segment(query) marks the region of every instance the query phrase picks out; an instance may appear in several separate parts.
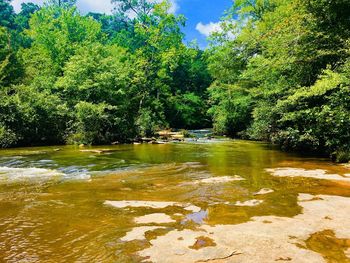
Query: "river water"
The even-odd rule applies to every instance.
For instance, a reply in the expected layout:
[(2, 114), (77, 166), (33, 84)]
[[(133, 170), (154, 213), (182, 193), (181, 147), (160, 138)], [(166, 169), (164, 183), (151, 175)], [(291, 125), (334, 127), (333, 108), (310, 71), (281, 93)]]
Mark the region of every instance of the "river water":
[(328, 160), (285, 153), (263, 143), (227, 140), (202, 143), (173, 143), (158, 145), (124, 145), (82, 148), (70, 146), (10, 149), (0, 151), (0, 262), (207, 262), (349, 262), (350, 250), (349, 216), (350, 198), (350, 167), (332, 164)]

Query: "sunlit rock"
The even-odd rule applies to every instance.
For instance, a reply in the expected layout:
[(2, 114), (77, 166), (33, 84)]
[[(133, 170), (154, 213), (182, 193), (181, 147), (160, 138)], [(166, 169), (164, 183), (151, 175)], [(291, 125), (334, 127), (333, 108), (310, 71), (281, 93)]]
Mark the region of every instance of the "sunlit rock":
[(274, 169), (266, 169), (266, 171), (277, 177), (302, 177), (318, 179), (322, 179), (339, 181), (343, 181), (350, 182), (350, 177), (348, 176), (342, 176), (338, 174), (329, 174), (324, 170), (319, 169), (313, 170), (308, 170), (300, 168), (278, 168)]
[[(334, 232), (336, 237), (340, 239), (348, 239), (350, 235), (350, 222), (349, 218), (350, 210), (350, 198), (324, 195), (314, 196), (301, 194), (299, 198), (299, 204), (303, 209), (303, 213), (291, 218), (272, 216), (254, 217), (250, 222), (234, 225), (218, 225), (214, 226), (202, 225), (199, 231), (188, 230), (172, 231), (151, 241), (152, 246), (140, 252), (139, 256), (149, 257), (149, 261), (166, 263), (185, 262), (222, 262), (269, 263), (283, 260), (294, 263), (312, 263), (327, 262), (321, 254), (306, 248), (306, 241), (315, 233), (328, 229)], [(216, 247), (204, 247), (198, 250), (190, 249), (200, 237), (207, 237), (215, 243)]]
[(257, 206), (263, 203), (265, 201), (261, 200), (258, 200), (254, 199), (252, 200), (245, 201), (243, 202), (239, 201), (235, 203), (235, 206), (240, 206), (245, 207), (243, 206), (250, 207)]
[(213, 177), (199, 180), (192, 182), (195, 184), (211, 184), (224, 183), (236, 181), (241, 181), (245, 180), (245, 179), (237, 175), (233, 176), (229, 176)]
[(259, 191), (253, 194), (256, 195), (265, 195), (271, 193), (275, 192), (274, 191), (274, 190), (268, 188), (264, 188)]
[(151, 214), (135, 218), (135, 223), (140, 224), (162, 224), (173, 223), (177, 221), (175, 220), (173, 220), (170, 216), (163, 213), (153, 213), (155, 214)]
[(197, 206), (193, 205), (190, 205), (183, 208), (188, 211), (190, 211), (196, 213), (201, 211), (201, 208)]

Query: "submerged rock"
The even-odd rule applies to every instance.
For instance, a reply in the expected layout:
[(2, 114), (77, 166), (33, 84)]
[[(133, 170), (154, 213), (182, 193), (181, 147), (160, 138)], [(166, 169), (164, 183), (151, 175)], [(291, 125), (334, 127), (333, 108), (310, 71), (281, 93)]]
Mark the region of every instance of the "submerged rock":
[(244, 207), (242, 206), (250, 207), (257, 206), (263, 203), (264, 202), (263, 200), (259, 200), (253, 199), (254, 200), (250, 200), (243, 202), (239, 201), (235, 203), (235, 206), (240, 206)]
[(85, 150), (80, 150), (80, 152), (94, 153), (98, 153), (98, 154), (110, 152), (114, 151), (116, 150), (108, 149), (89, 149)]
[(166, 227), (156, 226), (141, 226), (143, 227), (138, 227), (134, 228), (123, 237), (122, 236), (121, 241), (127, 242), (135, 240), (141, 240), (146, 239), (145, 234), (148, 232), (153, 231), (159, 229), (163, 229)]
[(233, 176), (229, 176), (213, 177), (199, 180), (192, 182), (195, 184), (211, 184), (224, 183), (236, 181), (241, 181), (245, 180), (245, 179), (237, 175)]
[(215, 247), (216, 245), (216, 244), (211, 238), (204, 236), (203, 236), (195, 238), (198, 240), (194, 243), (195, 244), (189, 247), (190, 248), (196, 250), (203, 249), (201, 248), (208, 247)]
[(112, 206), (116, 208), (122, 208), (133, 207), (137, 208), (142, 207), (147, 207), (156, 209), (160, 209), (172, 206), (176, 206), (178, 204), (175, 202), (166, 202), (146, 201), (105, 201), (105, 204), (108, 205)]
[(156, 209), (162, 209), (173, 206), (180, 207), (184, 209), (185, 210), (193, 212), (198, 212), (202, 209), (200, 207), (190, 204), (179, 203), (175, 202), (169, 202), (149, 201), (134, 201), (130, 200), (132, 201), (105, 201), (104, 205), (109, 205), (114, 207), (117, 208), (124, 208), (131, 207), (135, 208), (146, 207)]

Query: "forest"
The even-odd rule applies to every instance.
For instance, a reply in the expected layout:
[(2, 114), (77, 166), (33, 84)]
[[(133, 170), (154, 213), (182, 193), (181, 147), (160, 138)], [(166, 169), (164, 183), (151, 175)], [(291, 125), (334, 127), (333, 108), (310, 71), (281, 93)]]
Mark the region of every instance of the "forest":
[(24, 3), (19, 13), (15, 13), (10, 0), (0, 0), (0, 148), (20, 146), (64, 144), (109, 144), (113, 142), (131, 142), (135, 137), (152, 136), (160, 129), (192, 129), (213, 127), (215, 134), (238, 138), (271, 142), (286, 150), (315, 153), (331, 157), (336, 162), (350, 161), (350, 0), (235, 0), (230, 9), (224, 14), (220, 23), (221, 28), (210, 37), (210, 46), (202, 51), (195, 42), (185, 43), (182, 29), (186, 26), (186, 17), (168, 12), (170, 2), (155, 3), (142, 0), (111, 0), (116, 6), (112, 15), (95, 13), (81, 14), (72, 0), (50, 0), (43, 7), (32, 3)]

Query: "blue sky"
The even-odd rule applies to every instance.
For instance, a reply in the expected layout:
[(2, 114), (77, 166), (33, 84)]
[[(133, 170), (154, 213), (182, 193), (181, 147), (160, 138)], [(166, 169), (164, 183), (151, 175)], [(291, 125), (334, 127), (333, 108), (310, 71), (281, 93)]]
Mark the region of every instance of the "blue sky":
[[(187, 20), (186, 26), (183, 30), (186, 35), (185, 41), (189, 42), (197, 38), (198, 43), (201, 48), (205, 48), (207, 45), (206, 37), (212, 32), (218, 29), (218, 23), (225, 10), (227, 10), (232, 4), (232, 0), (171, 0), (173, 5), (171, 12), (178, 14), (182, 14), (186, 16)], [(84, 13), (91, 11), (105, 13), (110, 13), (112, 7), (109, 0), (78, 0), (77, 5), (81, 12)], [(45, 0), (13, 0), (12, 3), (17, 13), (20, 9), (21, 2), (33, 2), (41, 5)]]
[(179, 13), (184, 14), (188, 20), (184, 29), (186, 36), (186, 40), (189, 41), (196, 39), (198, 40), (198, 44), (203, 48), (207, 45), (206, 38), (213, 30), (217, 29), (218, 25), (217, 24), (224, 13), (225, 10), (232, 6), (232, 0), (177, 0), (177, 5), (179, 6), (176, 12)]

